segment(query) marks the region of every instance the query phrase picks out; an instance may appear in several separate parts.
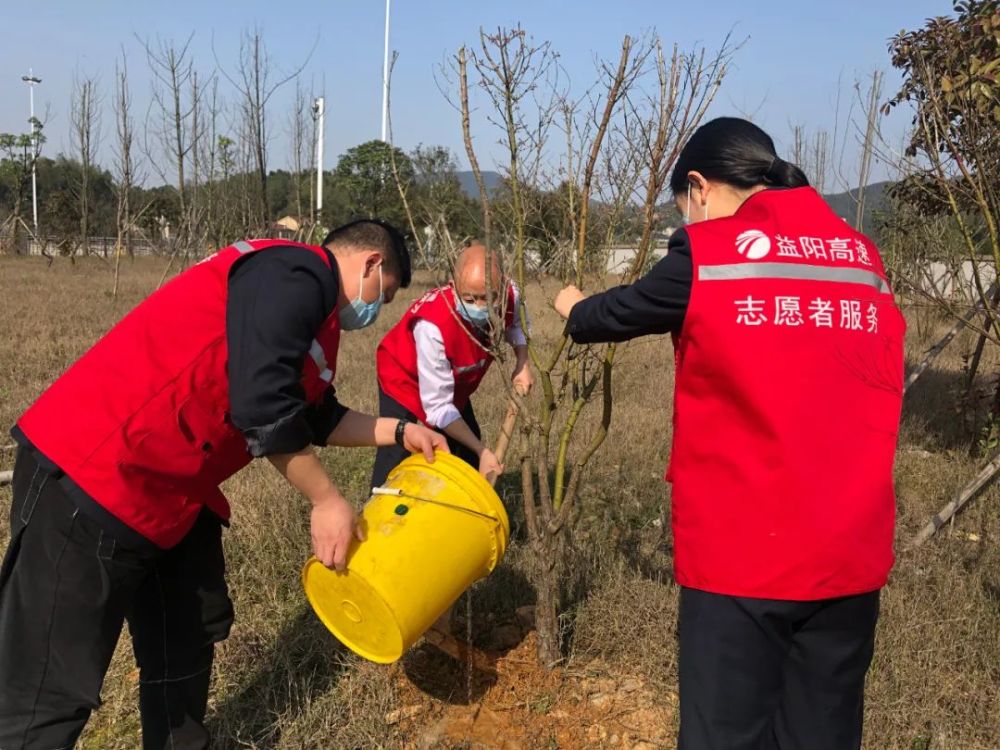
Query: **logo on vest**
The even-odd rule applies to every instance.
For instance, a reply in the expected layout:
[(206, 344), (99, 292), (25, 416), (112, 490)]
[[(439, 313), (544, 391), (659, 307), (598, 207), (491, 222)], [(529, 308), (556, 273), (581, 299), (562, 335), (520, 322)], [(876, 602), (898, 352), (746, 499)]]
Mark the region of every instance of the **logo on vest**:
[(739, 254), (750, 260), (758, 260), (764, 258), (770, 253), (771, 247), (771, 239), (761, 230), (752, 229), (741, 233), (736, 239), (736, 249)]

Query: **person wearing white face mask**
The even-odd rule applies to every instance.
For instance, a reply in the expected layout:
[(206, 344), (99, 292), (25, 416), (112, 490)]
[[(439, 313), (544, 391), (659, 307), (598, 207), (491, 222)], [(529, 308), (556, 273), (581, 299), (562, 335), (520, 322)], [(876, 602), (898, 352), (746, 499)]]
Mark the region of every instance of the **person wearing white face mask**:
[(211, 740), (204, 724), (215, 643), (227, 638), (234, 616), (226, 582), (222, 537), (230, 506), (218, 486), (257, 457), (264, 457), (311, 502), (310, 530), (313, 551), (322, 564), (343, 569), (350, 545), (362, 536), (354, 509), (325, 470), (312, 446), (373, 446), (390, 444), (434, 458), (434, 450), (448, 451), (444, 437), (421, 425), (354, 412), (339, 403), (333, 389), (341, 331), (367, 327), (410, 279), (409, 256), (402, 235), (390, 225), (366, 219), (333, 230), (320, 246), (276, 240), (239, 240), (182, 273), (137, 305), (43, 393), (11, 431), (19, 446), (14, 472), (10, 543), (0, 571), (0, 747), (73, 747), (100, 698), (101, 684), (126, 619), (139, 669), (139, 698), (143, 748), (206, 748)]
[[(502, 318), (507, 341), (513, 346), (516, 356), (511, 385), (525, 395), (533, 385), (533, 378), (528, 362), (525, 334), (520, 321), (520, 295), (513, 283), (504, 283), (495, 256), (490, 257), (485, 247), (477, 244), (466, 248), (457, 259), (453, 284), (432, 290), (415, 302), (399, 322), (382, 340), (377, 351), (380, 416), (417, 420), (445, 434), (453, 453), (480, 470), (483, 475), (498, 474), (503, 470), (493, 452), (484, 444), (470, 399), (493, 361), (490, 345), (491, 312), (488, 305), (491, 298), (497, 313)], [(379, 447), (373, 471), (372, 486), (380, 486), (405, 454), (395, 446)]]
[[(687, 192), (686, 207), (684, 212), (681, 217), (682, 224), (689, 225), (697, 221), (692, 215), (691, 211), (692, 207), (692, 191), (694, 187), (693, 181), (689, 180), (687, 184)], [(707, 221), (709, 218), (709, 203), (707, 195), (703, 198), (703, 212), (702, 221)], [(702, 192), (699, 183), (699, 195)]]
[[(874, 242), (848, 226), (810, 185), (804, 171), (778, 156), (771, 136), (749, 121), (725, 116), (703, 124), (688, 141), (675, 164), (669, 185), (687, 226), (672, 234), (667, 255), (638, 281), (586, 297), (576, 286), (559, 291), (553, 306), (567, 322), (567, 334), (578, 344), (625, 341), (651, 334), (672, 333), (676, 358), (669, 472), (675, 578), (680, 587), (678, 627), (679, 719), (678, 748), (857, 750), (862, 744), (865, 678), (873, 657), (880, 596), (892, 566), (895, 504), (893, 470), (903, 391), (905, 323)], [(662, 398), (660, 383), (653, 383), (655, 398)]]

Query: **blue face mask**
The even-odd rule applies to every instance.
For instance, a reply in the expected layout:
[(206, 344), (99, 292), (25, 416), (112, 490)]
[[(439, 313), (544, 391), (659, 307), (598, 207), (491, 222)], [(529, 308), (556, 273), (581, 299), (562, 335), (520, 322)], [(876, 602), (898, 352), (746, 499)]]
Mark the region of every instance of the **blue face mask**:
[(341, 329), (348, 331), (362, 329), (374, 323), (379, 314), (383, 299), (383, 286), (381, 266), (379, 266), (379, 294), (375, 301), (367, 303), (362, 299), (361, 287), (364, 279), (364, 270), (362, 269), (359, 285), (358, 297), (339, 311)]
[(468, 322), (472, 325), (481, 328), (486, 328), (490, 321), (489, 307), (472, 304), (459, 300), (458, 309), (459, 314)]

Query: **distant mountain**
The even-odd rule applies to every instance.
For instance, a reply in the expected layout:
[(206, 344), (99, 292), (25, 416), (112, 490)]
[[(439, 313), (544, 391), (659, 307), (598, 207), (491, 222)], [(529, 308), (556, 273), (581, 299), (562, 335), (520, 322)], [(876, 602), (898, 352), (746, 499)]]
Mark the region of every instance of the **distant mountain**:
[[(457, 176), (464, 193), (470, 197), (479, 199), (479, 189), (472, 171), (459, 171)], [(503, 180), (502, 176), (498, 173), (494, 171), (483, 171), (482, 174), (485, 185), (488, 192), (492, 193), (502, 184)]]
[[(888, 189), (893, 183), (886, 181), (868, 184), (865, 194), (864, 232), (874, 234), (878, 215), (889, 209)], [(856, 213), (856, 189), (852, 191), (832, 194), (825, 194), (824, 198), (836, 213), (853, 225)], [(463, 190), (468, 196), (478, 199), (479, 191), (473, 173), (469, 171), (459, 171), (457, 176)], [(503, 177), (495, 171), (483, 171), (483, 177), (488, 191), (493, 192), (503, 184)]]
[[(863, 220), (863, 231), (867, 234), (874, 233), (879, 214), (884, 214), (889, 208), (888, 189), (893, 183), (885, 181), (868, 185), (865, 190), (865, 210)], [(824, 195), (825, 200), (836, 213), (853, 225), (857, 209), (857, 190), (847, 192)]]

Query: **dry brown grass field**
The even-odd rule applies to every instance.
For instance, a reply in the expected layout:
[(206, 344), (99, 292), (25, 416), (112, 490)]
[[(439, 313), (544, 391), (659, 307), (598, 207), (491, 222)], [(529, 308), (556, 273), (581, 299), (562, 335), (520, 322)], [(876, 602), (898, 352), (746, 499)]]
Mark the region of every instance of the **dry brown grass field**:
[[(616, 404), (612, 432), (589, 471), (575, 547), (566, 623), (567, 660), (550, 674), (536, 669), (525, 608), (532, 600), (521, 544), (519, 483), (510, 475), (498, 485), (512, 515), (515, 541), (501, 569), (471, 590), (471, 632), (477, 645), (504, 652), (493, 673), (472, 673), (424, 644), (394, 666), (374, 666), (347, 653), (311, 614), (299, 584), (299, 569), (309, 553), (307, 505), (265, 464), (253, 465), (226, 486), (235, 514), (226, 539), (228, 576), (238, 617), (232, 635), (218, 653), (208, 720), (220, 748), (672, 748), (676, 699), (675, 628), (677, 590), (671, 579), (670, 537), (660, 529), (670, 490), (661, 480), (668, 449), (672, 382), (670, 341), (659, 337), (630, 344), (615, 377)], [(1000, 744), (1000, 491), (995, 486), (918, 551), (906, 549), (914, 532), (973, 476), (978, 467), (955, 405), (963, 383), (961, 354), (971, 348), (967, 338), (956, 341), (907, 397), (898, 454), (898, 564), (884, 595), (877, 650), (868, 685), (865, 748), (995, 750)], [(112, 268), (98, 259), (47, 265), (42, 259), (1, 258), (0, 274), (0, 425), (5, 431), (45, 386), (157, 283), (166, 261), (123, 262), (120, 298), (111, 299)], [(104, 685), (104, 704), (91, 720), (81, 746), (98, 749), (138, 748), (137, 677), (126, 633)], [(378, 339), (428, 283), (420, 278), (369, 330), (344, 336), (336, 385), (342, 400), (363, 411), (376, 407), (373, 352)], [(366, 450), (325, 450), (324, 459), (348, 496), (363, 501), (373, 454)], [(935, 311), (909, 308), (908, 359), (918, 358), (949, 325)], [(486, 434), (495, 436), (504, 405), (497, 367), (475, 401)], [(537, 334), (555, 336), (560, 326), (545, 302), (555, 286), (535, 284), (527, 291)], [(0, 543), (6, 545), (10, 487), (0, 489)], [(990, 350), (983, 378), (996, 377), (1000, 355)], [(14, 453), (0, 452), (0, 469), (11, 469)]]

